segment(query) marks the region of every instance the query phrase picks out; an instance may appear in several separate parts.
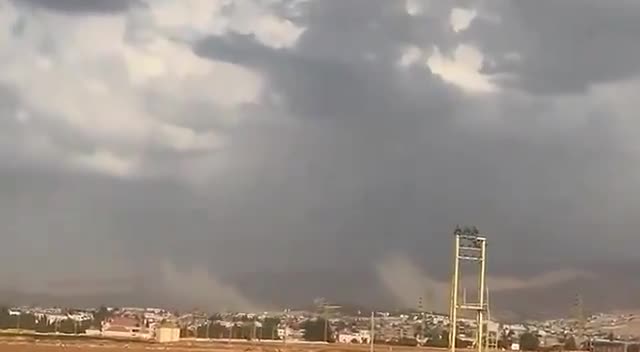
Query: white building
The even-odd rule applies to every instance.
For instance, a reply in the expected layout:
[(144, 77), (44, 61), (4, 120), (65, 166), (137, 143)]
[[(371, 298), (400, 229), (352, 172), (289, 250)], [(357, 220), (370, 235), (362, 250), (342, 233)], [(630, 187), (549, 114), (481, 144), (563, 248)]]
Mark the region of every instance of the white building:
[(180, 340), (180, 328), (173, 326), (166, 325), (156, 328), (155, 338), (157, 342), (162, 343), (167, 343), (176, 342)]
[(140, 339), (147, 340), (153, 338), (150, 330), (140, 324), (137, 320), (123, 317), (110, 318), (111, 319), (103, 324), (102, 331), (102, 336), (107, 337), (129, 339)]
[(280, 340), (288, 341), (290, 342), (303, 340), (304, 338), (305, 329), (295, 329), (288, 327), (284, 328), (278, 328), (277, 333)]
[(354, 343), (361, 344), (365, 344), (370, 342), (370, 332), (367, 330), (362, 330), (358, 332), (346, 333), (340, 333), (338, 336), (338, 342), (340, 343), (349, 344)]

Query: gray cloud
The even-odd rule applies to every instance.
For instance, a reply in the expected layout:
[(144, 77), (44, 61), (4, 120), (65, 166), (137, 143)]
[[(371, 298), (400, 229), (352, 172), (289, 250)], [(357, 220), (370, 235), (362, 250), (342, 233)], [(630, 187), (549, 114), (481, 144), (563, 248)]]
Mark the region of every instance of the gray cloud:
[[(177, 18), (131, 24), (162, 44), (144, 48), (146, 41), (124, 41), (127, 55), (83, 48), (103, 58), (79, 68), (81, 76), (103, 81), (108, 92), (124, 91), (103, 108), (120, 107), (109, 116), (128, 116), (121, 125), (143, 114), (144, 125), (112, 128), (112, 135), (97, 135), (77, 116), (63, 116), (69, 106), (43, 103), (35, 110), (28, 94), (9, 79), (3, 79), (0, 142), (6, 167), (2, 168), (0, 218), (7, 226), (2, 258), (32, 262), (34, 274), (22, 286), (30, 288), (42, 280), (152, 276), (143, 285), (150, 290), (166, 283), (184, 288), (182, 297), (170, 292), (163, 298), (210, 307), (267, 307), (305, 302), (320, 294), (342, 301), (409, 305), (423, 286), (442, 286), (448, 276), (452, 226), (459, 223), (476, 225), (490, 237), (490, 270), (504, 291), (546, 288), (589, 275), (634, 255), (639, 242), (632, 232), (637, 226), (635, 190), (637, 151), (633, 131), (634, 99), (610, 91), (634, 91), (637, 72), (628, 40), (640, 32), (622, 13), (635, 11), (635, 5), (621, 2), (602, 13), (588, 4), (577, 6), (579, 21), (567, 4), (481, 3), (422, 2), (423, 12), (412, 18), (400, 1), (318, 1), (290, 7), (288, 1), (272, 8), (232, 6), (219, 11), (235, 28), (221, 34), (196, 21), (185, 21), (198, 36), (183, 28)], [(484, 57), (484, 73), (509, 73), (508, 79), (496, 79), (499, 92), (471, 94), (425, 63), (436, 47), (449, 59), (460, 43), (477, 46)], [(104, 149), (136, 166), (115, 175), (82, 169), (82, 164), (64, 162), (71, 155), (87, 155)], [(251, 28), (245, 17), (267, 14), (305, 29), (292, 47), (269, 45), (286, 32)], [(136, 71), (138, 58), (145, 68), (169, 67), (186, 70), (169, 80), (150, 70), (148, 81), (129, 81), (127, 70)], [(453, 5), (478, 11), (467, 31), (455, 33), (447, 19)], [(230, 91), (245, 93), (254, 86), (244, 72), (263, 84), (257, 98), (226, 104)], [(212, 131), (222, 139), (217, 148), (178, 148), (197, 144), (193, 135)], [(397, 63), (410, 45), (419, 48), (422, 56), (412, 66), (402, 67)], [(173, 144), (164, 144), (152, 137), (167, 127), (159, 122), (181, 127), (179, 133), (165, 135)], [(14, 45), (27, 46), (33, 35), (29, 28)], [(43, 154), (34, 141), (49, 140), (53, 147)], [(51, 71), (62, 70), (61, 58), (52, 56)], [(118, 168), (119, 162), (103, 156), (96, 161)], [(70, 80), (59, 91), (79, 86), (83, 80)], [(279, 288), (284, 284), (295, 286), (286, 297)], [(50, 82), (45, 71), (31, 82)], [(118, 268), (104, 269), (112, 258), (117, 258)], [(78, 102), (85, 112), (104, 115)], [(18, 275), (7, 268), (3, 277), (14, 278)], [(209, 79), (201, 85), (194, 83), (203, 74)], [(525, 287), (522, 276), (538, 285)], [(46, 265), (49, 270), (38, 273), (34, 267)], [(167, 59), (168, 67), (156, 62), (154, 58)], [(388, 260), (396, 252), (401, 261)], [(215, 89), (223, 79), (222, 94)], [(599, 25), (616, 22), (612, 29)]]
[(22, 3), (32, 6), (50, 10), (73, 14), (76, 13), (121, 13), (131, 8), (132, 6), (142, 4), (142, 2), (137, 0), (111, 0), (107, 1), (95, 0), (12, 0), (19, 4)]
[[(464, 35), (483, 48), (496, 62), (495, 66), (487, 67), (487, 72), (509, 72), (518, 74), (516, 86), (541, 94), (583, 91), (591, 84), (599, 82), (609, 82), (623, 79), (637, 72), (639, 51), (634, 43), (635, 34), (640, 28), (635, 18), (639, 15), (640, 8), (637, 3), (626, 1), (616, 1), (604, 3), (597, 1), (565, 1), (560, 4), (542, 3), (533, 3), (525, 1), (507, 2), (487, 2), (488, 11), (497, 13), (500, 17), (500, 23), (476, 21), (471, 30)], [(511, 53), (518, 53), (523, 58), (516, 63), (505, 56)]]

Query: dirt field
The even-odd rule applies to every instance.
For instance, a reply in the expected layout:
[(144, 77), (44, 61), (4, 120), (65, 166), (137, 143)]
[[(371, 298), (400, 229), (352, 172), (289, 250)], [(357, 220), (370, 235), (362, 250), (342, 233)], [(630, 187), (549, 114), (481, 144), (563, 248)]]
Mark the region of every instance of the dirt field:
[[(63, 351), (110, 352), (122, 351), (139, 352), (150, 351), (189, 352), (369, 352), (369, 345), (350, 345), (332, 344), (328, 345), (300, 344), (256, 343), (195, 342), (182, 342), (175, 344), (159, 344), (134, 342), (130, 343), (98, 340), (62, 340), (48, 339), (44, 340), (13, 338), (2, 338), (0, 342), (0, 352), (59, 352)], [(443, 352), (445, 349), (406, 347), (376, 345), (375, 352)]]

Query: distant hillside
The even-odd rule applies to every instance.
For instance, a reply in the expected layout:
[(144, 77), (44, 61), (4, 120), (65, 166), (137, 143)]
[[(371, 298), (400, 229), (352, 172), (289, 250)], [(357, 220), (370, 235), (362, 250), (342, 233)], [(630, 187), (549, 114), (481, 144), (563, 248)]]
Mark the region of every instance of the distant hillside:
[(498, 293), (492, 296), (492, 304), (495, 308), (497, 314), (501, 314), (506, 318), (549, 318), (569, 316), (577, 294), (582, 295), (584, 308), (587, 313), (621, 310), (633, 310), (640, 307), (640, 282), (631, 281), (627, 278), (611, 276), (605, 278), (595, 279), (580, 279), (542, 289), (520, 290)]
[[(632, 273), (613, 267), (603, 271), (594, 278), (581, 278), (541, 288), (511, 290), (491, 293), (492, 315), (506, 319), (539, 319), (569, 316), (577, 293), (582, 295), (586, 312), (610, 311), (620, 309), (626, 310), (640, 308), (640, 282), (630, 279)], [(304, 306), (309, 304), (314, 297), (321, 296), (335, 302), (360, 306), (373, 306), (389, 309), (399, 308), (394, 298), (383, 288), (374, 274), (357, 273), (299, 272), (297, 273), (281, 273), (273, 275), (257, 274), (249, 274), (233, 281), (237, 286), (252, 299), (259, 300), (268, 297), (276, 304), (283, 306)]]

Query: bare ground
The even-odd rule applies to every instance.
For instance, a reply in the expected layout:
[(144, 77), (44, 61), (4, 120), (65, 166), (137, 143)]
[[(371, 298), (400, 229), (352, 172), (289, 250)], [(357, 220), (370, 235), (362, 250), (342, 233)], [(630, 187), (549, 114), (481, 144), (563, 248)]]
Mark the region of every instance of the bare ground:
[[(0, 338), (0, 352), (59, 352), (63, 351), (76, 352), (86, 351), (91, 352), (114, 352), (118, 351), (141, 352), (145, 351), (194, 352), (365, 352), (369, 351), (369, 345), (321, 344), (294, 344), (266, 343), (234, 342), (230, 343), (222, 342), (183, 342), (171, 344), (165, 344), (134, 342), (95, 340), (84, 340), (28, 339), (16, 337), (6, 338)], [(445, 349), (375, 345), (375, 352), (443, 352)]]

